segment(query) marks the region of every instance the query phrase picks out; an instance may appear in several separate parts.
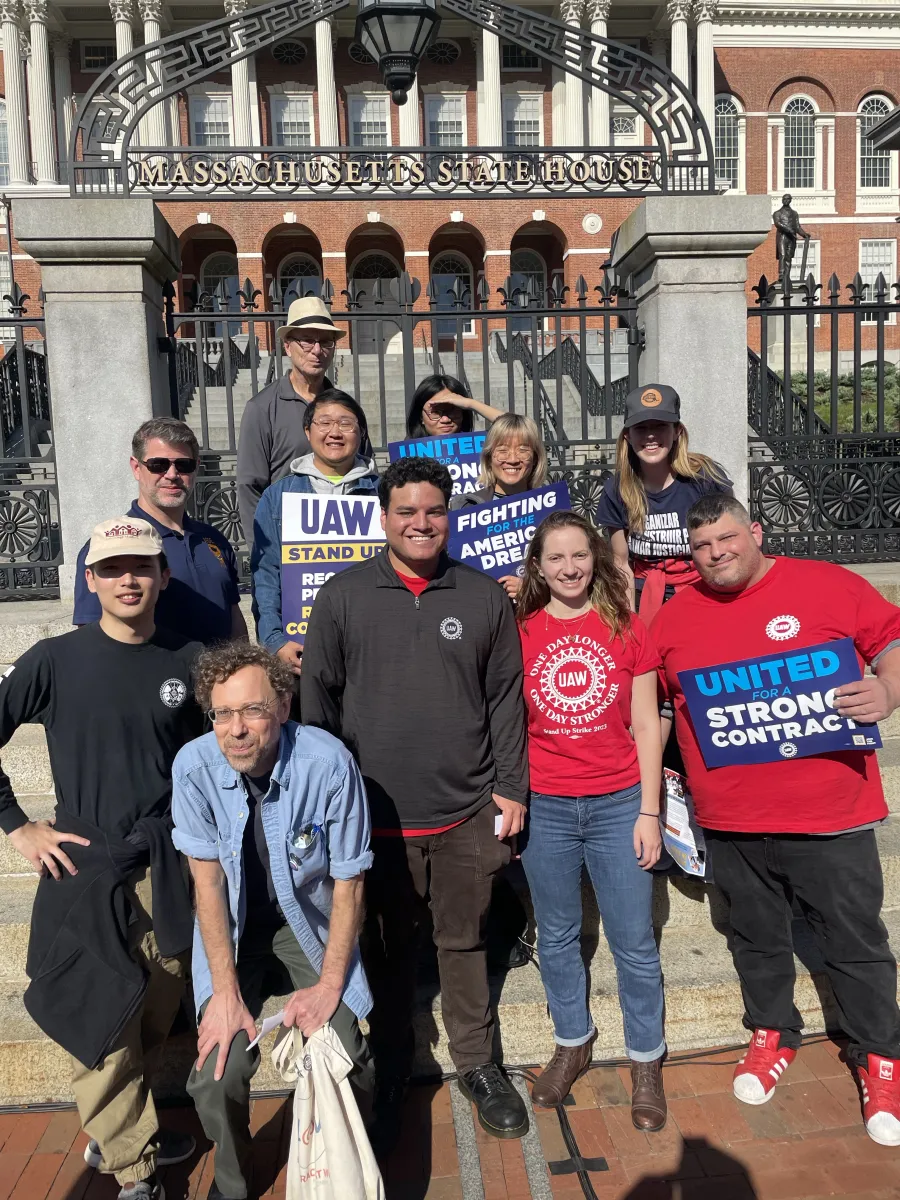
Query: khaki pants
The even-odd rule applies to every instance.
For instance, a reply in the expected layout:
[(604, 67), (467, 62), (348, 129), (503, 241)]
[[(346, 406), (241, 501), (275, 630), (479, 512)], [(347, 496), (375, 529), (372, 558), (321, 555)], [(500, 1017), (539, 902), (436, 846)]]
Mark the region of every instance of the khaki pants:
[(99, 1144), (103, 1160), (102, 1171), (114, 1174), (119, 1184), (135, 1183), (151, 1176), (156, 1168), (157, 1115), (148, 1080), (155, 1068), (183, 996), (187, 961), (160, 957), (151, 923), (151, 885), (148, 868), (140, 868), (131, 878), (138, 918), (130, 929), (130, 945), (133, 956), (148, 971), (148, 985), (141, 1008), (124, 1028), (112, 1050), (97, 1069), (89, 1070), (74, 1058), (72, 1086), (83, 1130)]

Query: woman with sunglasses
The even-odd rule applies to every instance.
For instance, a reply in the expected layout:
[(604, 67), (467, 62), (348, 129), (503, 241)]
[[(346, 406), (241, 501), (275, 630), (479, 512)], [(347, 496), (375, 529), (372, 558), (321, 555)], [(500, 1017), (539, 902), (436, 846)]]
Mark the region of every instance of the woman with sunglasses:
[(437, 374), (426, 377), (420, 382), (412, 398), (407, 419), (407, 438), (451, 436), (455, 434), (472, 432), (474, 427), (474, 413), (480, 414), (488, 424), (501, 415), (501, 410), (472, 398), (466, 386), (459, 380), (449, 375)]

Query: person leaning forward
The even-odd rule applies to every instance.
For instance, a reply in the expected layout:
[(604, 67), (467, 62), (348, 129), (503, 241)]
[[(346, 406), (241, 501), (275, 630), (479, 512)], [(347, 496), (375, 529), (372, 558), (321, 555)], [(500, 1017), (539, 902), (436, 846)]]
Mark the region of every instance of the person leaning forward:
[[(160, 594), (155, 617), (159, 624), (190, 639), (209, 644), (233, 638), (247, 638), (247, 628), (239, 606), (238, 571), (235, 553), (227, 538), (211, 525), (189, 518), (184, 511), (195, 482), (199, 461), (199, 446), (193, 430), (184, 422), (170, 418), (154, 418), (140, 425), (132, 440), (131, 469), (140, 493), (126, 515), (149, 523), (162, 539), (169, 570), (169, 585)], [(76, 572), (73, 624), (81, 626), (100, 619), (100, 606), (96, 595), (89, 589), (84, 570), (89, 543), (80, 550)]]
[(511, 860), (509, 837), (522, 831), (528, 790), (521, 652), (511, 603), (498, 583), (446, 556), (452, 481), (447, 468), (430, 459), (414, 458), (391, 463), (381, 478), (379, 493), (387, 548), (377, 556), (330, 578), (317, 594), (309, 622), (301, 684), (303, 719), (340, 735), (359, 761), (372, 811), (374, 863), (367, 876), (363, 956), (375, 1002), (368, 1024), (377, 1067), (373, 1144), (383, 1155), (398, 1134), (403, 1091), (412, 1067), (417, 934), (426, 925), (429, 894), (439, 964), (443, 1020), (462, 1092), (475, 1102), (483, 1128), (497, 1137), (521, 1137), (528, 1127), (525, 1105), (493, 1057), (494, 1018), (490, 1006), (484, 939), (493, 876)]
[(348, 750), (328, 733), (288, 721), (293, 677), (289, 667), (260, 647), (237, 643), (204, 652), (194, 673), (198, 700), (208, 711), (214, 730), (184, 748), (173, 765), (174, 842), (189, 858), (195, 889), (197, 921), (193, 947), (193, 987), (199, 1019), (198, 1057), (187, 1086), (207, 1135), (216, 1145), (215, 1174), (209, 1200), (243, 1200), (252, 1186), (249, 1117), (249, 1084), (260, 1063), (260, 1050), (247, 1051), (271, 975), (286, 973), (295, 990), (285, 1006), (283, 1025), (297, 1027), (308, 1037), (329, 1022), (354, 1064), (350, 1078), (366, 1111), (373, 1074), (369, 1052), (357, 1021), (368, 1013), (372, 999), (361, 967), (357, 942), (363, 895), (362, 875), (371, 864), (369, 815), (361, 775)]
[[(764, 701), (773, 690), (789, 698), (793, 686), (748, 693), (733, 693), (718, 714), (734, 715), (735, 726), (761, 721), (756, 730), (778, 740), (787, 753), (775, 761), (706, 767), (678, 673), (772, 655), (786, 656), (770, 664), (776, 679), (788, 668), (791, 680), (813, 678), (804, 649), (843, 638), (852, 639), (860, 666), (870, 664), (875, 673), (834, 688), (834, 709), (862, 727), (886, 718), (900, 704), (900, 611), (861, 577), (834, 564), (762, 554), (762, 529), (734, 498), (719, 492), (699, 499), (686, 514), (692, 553), (701, 581), (682, 590), (661, 609), (650, 629), (663, 661), (660, 676), (664, 699), (674, 706), (675, 726), (698, 821), (704, 829), (714, 877), (730, 906), (732, 952), (745, 1003), (744, 1026), (753, 1033), (748, 1051), (733, 1073), (735, 1098), (753, 1106), (767, 1102), (800, 1049), (803, 1020), (794, 1002), (795, 967), (791, 931), (791, 904), (800, 904), (834, 993), (838, 1021), (850, 1040), (848, 1059), (860, 1078), (866, 1131), (880, 1145), (900, 1146), (900, 1010), (897, 1003), (897, 969), (882, 919), (883, 881), (874, 828), (888, 816), (875, 751), (859, 749), (799, 756), (796, 744), (819, 720), (768, 712), (768, 705), (798, 708), (791, 698)], [(663, 717), (663, 734), (668, 735), (670, 716)]]
[(7, 776), (0, 771), (0, 828), (41, 877), (33, 909), (27, 966), (26, 1009), (45, 1033), (73, 1056), (72, 1087), (82, 1124), (90, 1139), (85, 1161), (118, 1179), (120, 1200), (162, 1200), (156, 1167), (183, 1161), (194, 1151), (193, 1137), (159, 1130), (149, 1080), (181, 1002), (191, 934), (191, 913), (185, 873), (170, 836), (171, 767), (177, 751), (201, 730), (202, 718), (191, 697), (190, 666), (202, 646), (154, 624), (154, 606), (169, 577), (161, 538), (148, 522), (124, 516), (95, 527), (87, 554), (87, 585), (100, 602), (101, 620), (61, 636), (42, 640), (25, 653), (0, 681), (0, 744), (5, 745), (19, 726), (27, 722), (45, 725), (57, 799), (55, 822), (29, 819), (17, 802)]
[(286, 325), (277, 329), (276, 336), (283, 339), (284, 352), (291, 361), (291, 370), (249, 399), (242, 416), (237, 451), (237, 482), (240, 516), (246, 542), (252, 544), (256, 508), (266, 488), (289, 473), (291, 461), (312, 451), (303, 420), (308, 405), (325, 389), (334, 386), (326, 375), (333, 363), (337, 341), (346, 334), (335, 325), (325, 303), (319, 297), (305, 297), (291, 302)]

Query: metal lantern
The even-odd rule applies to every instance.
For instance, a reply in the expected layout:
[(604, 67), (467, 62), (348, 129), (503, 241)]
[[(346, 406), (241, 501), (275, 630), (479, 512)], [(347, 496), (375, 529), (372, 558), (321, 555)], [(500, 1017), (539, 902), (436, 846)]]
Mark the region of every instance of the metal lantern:
[(390, 90), (394, 103), (400, 105), (406, 102), (408, 92), (413, 83), (419, 61), (428, 44), (440, 25), (436, 10), (436, 0), (358, 0), (356, 38), (380, 67), (386, 87)]

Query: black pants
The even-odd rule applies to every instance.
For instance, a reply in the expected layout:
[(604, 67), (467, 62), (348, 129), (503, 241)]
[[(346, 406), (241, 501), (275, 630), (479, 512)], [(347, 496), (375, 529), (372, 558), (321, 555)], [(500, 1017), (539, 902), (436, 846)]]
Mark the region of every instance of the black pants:
[(743, 992), (745, 1027), (778, 1030), (782, 1045), (796, 1049), (801, 1043), (802, 1018), (793, 1001), (795, 974), (791, 930), (791, 903), (796, 899), (810, 927), (834, 993), (841, 1025), (851, 1041), (850, 1056), (863, 1066), (868, 1053), (900, 1059), (900, 1011), (897, 1004), (897, 968), (880, 915), (883, 899), (883, 879), (874, 830), (824, 837), (797, 835), (759, 835), (705, 830), (716, 881), (728, 900), (733, 934), (733, 956)]
[(510, 861), (509, 843), (500, 842), (494, 834), (495, 805), (490, 803), (468, 820), (445, 833), (415, 838), (373, 838), (374, 865), (366, 874), (366, 914), (360, 949), (375, 1004), (369, 1016), (369, 1041), (379, 1072), (410, 1074), (414, 1049), (413, 1015), (419, 930), (428, 923), (426, 904), (430, 904), (440, 978), (442, 1014), (452, 1060), (459, 1071), (491, 1061), (494, 1026), (486, 968), (485, 935), (494, 875)]

